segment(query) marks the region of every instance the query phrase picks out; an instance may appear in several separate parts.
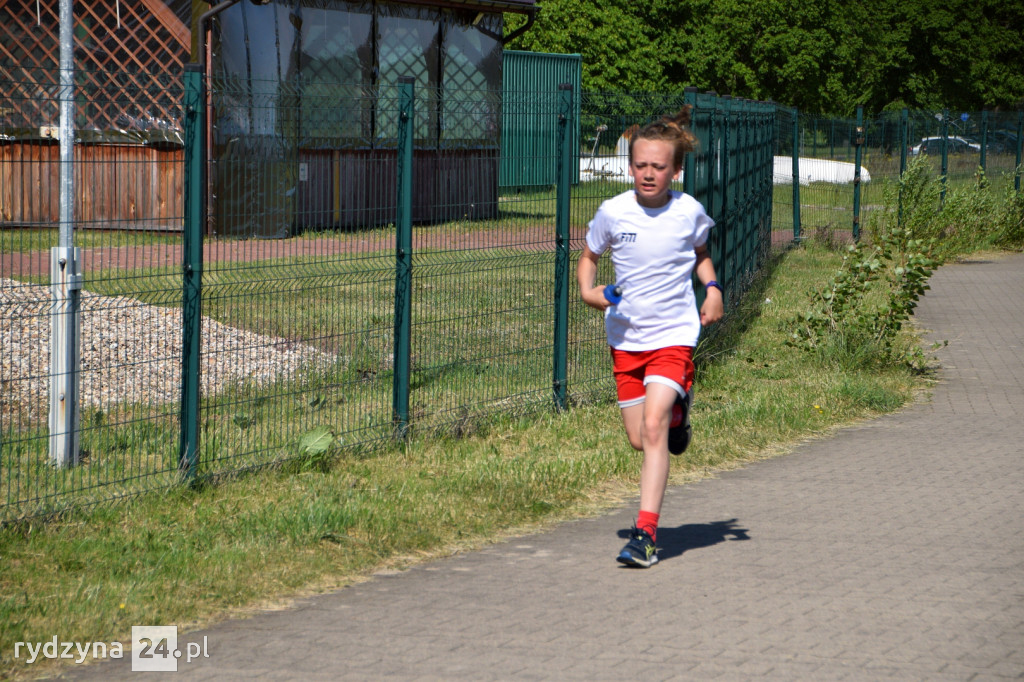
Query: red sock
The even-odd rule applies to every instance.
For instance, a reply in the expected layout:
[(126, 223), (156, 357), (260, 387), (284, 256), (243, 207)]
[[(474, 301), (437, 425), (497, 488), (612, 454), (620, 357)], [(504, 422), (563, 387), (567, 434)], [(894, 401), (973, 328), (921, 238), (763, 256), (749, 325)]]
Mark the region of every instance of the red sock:
[(636, 522), (636, 528), (647, 531), (650, 534), (652, 541), (656, 541), (656, 537), (658, 522), (660, 515), (656, 513), (640, 510)]

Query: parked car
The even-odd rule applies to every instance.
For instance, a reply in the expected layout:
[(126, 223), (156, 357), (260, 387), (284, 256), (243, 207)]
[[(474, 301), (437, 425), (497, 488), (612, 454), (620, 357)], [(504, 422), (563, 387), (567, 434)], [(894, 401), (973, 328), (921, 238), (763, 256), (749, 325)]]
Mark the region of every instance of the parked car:
[[(956, 136), (949, 136), (946, 140), (948, 154), (957, 154), (973, 152), (980, 152), (981, 147), (980, 143), (974, 142), (964, 138)], [(927, 137), (922, 139), (921, 143), (911, 148), (911, 155), (928, 154), (941, 154), (943, 141), (942, 137)]]

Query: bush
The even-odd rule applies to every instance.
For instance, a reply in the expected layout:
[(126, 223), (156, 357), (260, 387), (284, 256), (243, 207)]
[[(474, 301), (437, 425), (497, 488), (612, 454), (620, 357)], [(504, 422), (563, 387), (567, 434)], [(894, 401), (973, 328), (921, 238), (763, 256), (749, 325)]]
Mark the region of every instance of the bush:
[(917, 367), (920, 363), (919, 352), (903, 341), (900, 333), (927, 287), (927, 281), (937, 263), (931, 254), (935, 241), (914, 239), (908, 228), (893, 227), (877, 234), (878, 241), (873, 247), (860, 243), (848, 247), (839, 271), (826, 288), (812, 293), (810, 311), (798, 314), (791, 322), (793, 329), (787, 344), (819, 355), (823, 361), (834, 362), (847, 369), (905, 362)]
[[(996, 219), (996, 225), (994, 245), (1000, 248), (1020, 251), (1024, 250), (1024, 192), (1016, 191), (1012, 179), (1006, 185), (1000, 211)], [(1023, 169), (1018, 168), (1015, 174), (1019, 177)]]
[(975, 251), (996, 248), (1024, 249), (1024, 196), (1015, 190), (1013, 175), (1003, 178), (1006, 188), (1000, 197), (980, 169), (975, 181), (949, 189), (941, 200), (942, 186), (923, 159), (915, 159), (898, 181), (885, 187), (883, 210), (875, 213), (868, 227), (867, 242), (849, 246), (839, 271), (826, 288), (811, 293), (809, 310), (790, 320), (793, 330), (787, 343), (818, 355), (824, 360), (837, 363), (846, 368), (901, 363), (920, 369), (924, 360), (923, 353), (900, 333), (927, 287), (929, 278), (937, 265)]
[(910, 230), (914, 239), (936, 239), (935, 257), (944, 262), (981, 250), (997, 248), (1024, 249), (1024, 198), (1014, 187), (1015, 172), (1001, 178), (1002, 193), (980, 168), (972, 181), (950, 187), (942, 201), (940, 180), (921, 158), (913, 161), (898, 182), (887, 186), (885, 204), (881, 219), (874, 226), (876, 230), (885, 230), (887, 225), (895, 223)]

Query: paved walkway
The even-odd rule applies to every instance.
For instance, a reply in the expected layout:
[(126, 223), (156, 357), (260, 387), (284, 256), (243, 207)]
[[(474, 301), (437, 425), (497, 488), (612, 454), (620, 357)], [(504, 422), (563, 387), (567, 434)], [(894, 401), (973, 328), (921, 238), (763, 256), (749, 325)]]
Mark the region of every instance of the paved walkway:
[[(557, 679), (989, 680), (1024, 679), (1024, 263), (1024, 256), (940, 268), (919, 308), (917, 322), (950, 345), (940, 352), (943, 380), (929, 401), (800, 447), (793, 453), (698, 483), (669, 489), (659, 538), (663, 562), (647, 571), (622, 568), (613, 560), (634, 513), (633, 506), (601, 517), (564, 524), (551, 532), (513, 540), (303, 601), (291, 609), (226, 623), (179, 639), (179, 650), (206, 637), (209, 658), (179, 664), (176, 679)], [(72, 671), (81, 679), (133, 678), (126, 659)]]

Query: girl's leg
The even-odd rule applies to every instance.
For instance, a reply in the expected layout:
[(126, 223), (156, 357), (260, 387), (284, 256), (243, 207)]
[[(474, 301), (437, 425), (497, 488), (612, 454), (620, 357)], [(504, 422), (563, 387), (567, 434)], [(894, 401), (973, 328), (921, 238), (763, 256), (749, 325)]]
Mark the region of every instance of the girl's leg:
[(670, 461), (668, 446), (668, 432), (672, 407), (676, 399), (677, 392), (671, 387), (664, 384), (651, 382), (646, 387), (646, 395), (641, 423), (641, 443), (644, 454), (641, 476), (641, 489), (640, 510), (659, 514), (668, 480)]
[(661, 508), (668, 480), (670, 459), (668, 437), (672, 411), (678, 392), (688, 386), (687, 376), (691, 375), (692, 369), (687, 349), (671, 347), (651, 353), (645, 353), (638, 357), (621, 351), (613, 351), (620, 404), (626, 403), (621, 412), (628, 439), (634, 448), (643, 452), (640, 487), (640, 510), (628, 542), (617, 557), (618, 562), (631, 566), (648, 567), (658, 562), (656, 538)]
[(642, 435), (644, 411), (644, 402), (627, 407), (621, 408), (621, 412), (624, 425), (628, 439), (632, 447), (638, 451), (643, 451), (643, 444)]
[(675, 401), (677, 393), (674, 389), (664, 384), (651, 382), (645, 387), (646, 397), (643, 403), (621, 409), (623, 421), (629, 442), (636, 450), (645, 452), (641, 474), (641, 510), (659, 514), (663, 496), (667, 485), (669, 469), (669, 456), (667, 438), (672, 406)]

